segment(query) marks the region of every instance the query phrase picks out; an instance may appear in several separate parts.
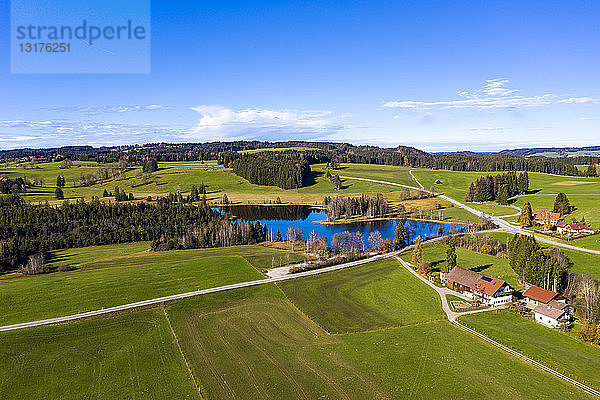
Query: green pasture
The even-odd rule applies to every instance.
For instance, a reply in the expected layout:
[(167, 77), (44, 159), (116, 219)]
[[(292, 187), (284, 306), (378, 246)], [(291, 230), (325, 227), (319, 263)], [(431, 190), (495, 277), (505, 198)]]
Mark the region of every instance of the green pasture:
[[(264, 278), (258, 269), (270, 267), (273, 259), (276, 265), (285, 264), (288, 258), (285, 251), (256, 246), (240, 246), (227, 248), (154, 252), (144, 251), (141, 243), (74, 249), (54, 252), (53, 265), (64, 265), (78, 268), (72, 271), (56, 272), (36, 276), (22, 277), (10, 276), (0, 280), (0, 325), (5, 325), (67, 315), (201, 289)], [(290, 262), (302, 260), (295, 254), (290, 254)]]
[(57, 326), (50, 326), (0, 333), (0, 397), (5, 400), (34, 399), (38, 400), (121, 399), (198, 399), (198, 392), (179, 352), (163, 312), (159, 308), (142, 311), (134, 311), (108, 317), (85, 320)]
[(467, 325), (486, 335), (555, 369), (596, 389), (600, 389), (600, 348), (577, 340), (573, 335), (543, 326), (530, 319), (512, 313), (507, 311), (474, 314), (460, 317)]

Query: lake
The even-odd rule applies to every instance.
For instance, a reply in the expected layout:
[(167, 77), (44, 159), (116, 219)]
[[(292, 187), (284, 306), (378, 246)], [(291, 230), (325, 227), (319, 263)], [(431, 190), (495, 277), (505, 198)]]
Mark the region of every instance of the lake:
[[(397, 220), (388, 220), (329, 225), (313, 223), (326, 220), (327, 212), (307, 206), (287, 206), (237, 205), (226, 208), (228, 213), (242, 220), (251, 221), (257, 221), (266, 226), (270, 234), (274, 237), (278, 229), (284, 238), (289, 227), (299, 228), (302, 232), (302, 239), (306, 239), (313, 230), (320, 236), (325, 236), (329, 245), (334, 234), (339, 232), (348, 231), (352, 233), (358, 232), (362, 234), (367, 248), (368, 244), (367, 239), (370, 233), (376, 230), (380, 232), (383, 239), (393, 239), (398, 222)], [(420, 236), (422, 240), (434, 238), (454, 231), (458, 232), (468, 230), (467, 225), (414, 220), (406, 220), (404, 225), (409, 237), (409, 244), (414, 243), (416, 237)]]

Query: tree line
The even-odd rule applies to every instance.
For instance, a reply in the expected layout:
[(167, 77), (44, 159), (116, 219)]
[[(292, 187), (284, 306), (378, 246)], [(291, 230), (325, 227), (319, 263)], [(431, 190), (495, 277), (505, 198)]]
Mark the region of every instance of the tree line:
[(589, 274), (570, 271), (571, 263), (568, 257), (558, 248), (547, 249), (539, 246), (534, 237), (526, 235), (515, 235), (509, 242), (510, 263), (513, 269), (518, 275), (520, 280), (549, 290), (561, 293), (575, 305), (583, 319), (596, 323), (600, 321), (600, 282)]
[(291, 153), (262, 152), (257, 154), (248, 154), (240, 155), (230, 163), (235, 174), (244, 178), (254, 184), (270, 186), (277, 186), (283, 189), (296, 189), (304, 186), (307, 177), (311, 170), (309, 164), (303, 155), (295, 152)]
[(337, 196), (333, 198), (326, 196), (323, 203), (327, 206), (327, 221), (335, 221), (344, 218), (350, 218), (356, 216), (363, 216), (369, 218), (374, 218), (386, 216), (390, 210), (389, 204), (382, 194), (378, 194), (371, 196), (363, 194), (358, 197), (347, 197)]
[[(303, 153), (309, 164), (318, 163), (358, 163), (432, 168), (459, 171), (489, 172), (496, 171), (523, 171), (575, 176), (593, 174), (592, 168), (579, 172), (577, 165), (597, 165), (600, 161), (600, 157), (564, 157), (558, 158), (536, 157), (524, 157), (519, 155), (496, 153), (491, 154), (461, 153), (444, 153), (438, 154), (428, 153), (412, 147), (404, 146), (389, 149), (372, 146), (358, 146), (346, 143), (292, 141), (282, 142), (238, 141), (234, 142), (188, 143), (152, 143), (143, 145), (106, 147), (94, 148), (90, 146), (68, 146), (59, 148), (39, 149), (21, 149), (0, 151), (0, 161), (19, 161), (36, 159), (40, 161), (58, 161), (62, 160), (95, 161), (101, 163), (115, 163), (124, 158), (130, 165), (141, 165), (148, 171), (147, 160), (166, 161), (200, 161), (218, 159), (224, 166), (223, 160), (230, 160), (245, 151), (272, 148), (304, 147), (304, 151), (287, 150), (283, 152)], [(263, 151), (258, 154), (270, 153)]]
[(518, 175), (513, 171), (503, 174), (483, 176), (471, 183), (465, 195), (465, 201), (470, 202), (485, 202), (494, 200), (501, 204), (506, 205), (511, 197), (522, 194), (526, 194), (529, 189), (529, 177), (527, 171), (523, 172)]
[[(233, 244), (252, 243), (264, 236), (258, 236), (240, 224), (228, 221), (224, 216), (202, 203), (198, 205), (179, 203), (168, 197), (159, 199), (154, 203), (105, 203), (96, 198), (88, 202), (80, 199), (75, 202), (64, 201), (61, 205), (29, 205), (19, 195), (0, 196), (0, 271), (14, 270), (28, 263), (29, 256), (57, 249), (142, 241), (156, 241), (166, 242), (173, 240), (185, 244), (185, 238), (190, 237), (187, 246), (200, 246), (209, 247)], [(253, 230), (258, 229), (255, 223)]]

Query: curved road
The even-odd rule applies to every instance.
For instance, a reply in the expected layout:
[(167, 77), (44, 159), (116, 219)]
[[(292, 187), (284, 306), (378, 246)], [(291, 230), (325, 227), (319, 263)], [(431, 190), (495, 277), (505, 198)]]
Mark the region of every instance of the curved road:
[(503, 219), (502, 218), (507, 216), (491, 216), (485, 213), (475, 209), (454, 199), (442, 194), (435, 193), (425, 189), (423, 186), (413, 174), (411, 169), (410, 174), (420, 187), (411, 186), (387, 181), (376, 180), (365, 178), (361, 178), (345, 176), (340, 176), (340, 178), (348, 179), (352, 179), (370, 182), (384, 184), (411, 189), (420, 190), (445, 200), (477, 216), (489, 219), (490, 220), (504, 231), (511, 234), (519, 234), (533, 236), (539, 242), (555, 246), (577, 251), (600, 255), (600, 251), (574, 246), (538, 236), (519, 227), (511, 224)]
[(446, 295), (449, 294), (465, 298), (461, 294), (446, 288), (439, 288), (416, 272), (409, 264), (396, 255), (395, 258), (406, 269), (426, 284), (433, 288), (440, 296), (442, 304), (442, 308), (446, 314), (449, 322), (463, 330), (489, 343), (498, 348), (535, 366), (567, 382), (576, 386), (589, 394), (600, 397), (600, 392), (549, 367), (524, 355), (462, 324), (458, 320), (459, 316), (494, 310), (496, 308), (490, 308), (459, 313), (452, 311), (447, 302)]

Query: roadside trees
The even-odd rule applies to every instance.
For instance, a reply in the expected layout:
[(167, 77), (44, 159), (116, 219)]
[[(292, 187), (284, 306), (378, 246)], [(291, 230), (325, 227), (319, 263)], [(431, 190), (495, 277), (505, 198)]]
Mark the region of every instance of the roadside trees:
[(533, 217), (532, 208), (530, 203), (525, 203), (521, 211), (521, 213), (519, 221), (521, 227), (528, 227), (532, 226), (533, 222)]
[(417, 236), (415, 240), (415, 246), (412, 255), (412, 262), (415, 267), (419, 269), (422, 266), (423, 262), (423, 250), (420, 236)]
[(454, 238), (450, 237), (448, 244), (448, 248), (446, 252), (447, 269), (448, 271), (455, 267), (457, 264), (456, 244)]
[(572, 210), (572, 207), (565, 193), (559, 193), (556, 197), (554, 207), (554, 212), (563, 215), (569, 214)]

